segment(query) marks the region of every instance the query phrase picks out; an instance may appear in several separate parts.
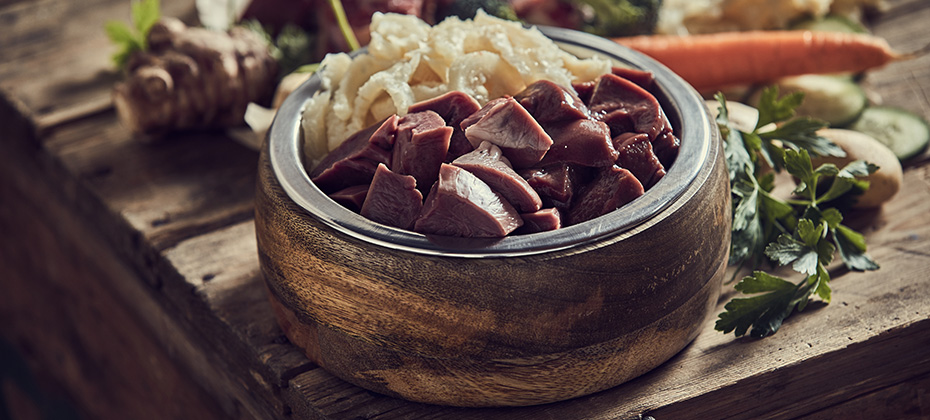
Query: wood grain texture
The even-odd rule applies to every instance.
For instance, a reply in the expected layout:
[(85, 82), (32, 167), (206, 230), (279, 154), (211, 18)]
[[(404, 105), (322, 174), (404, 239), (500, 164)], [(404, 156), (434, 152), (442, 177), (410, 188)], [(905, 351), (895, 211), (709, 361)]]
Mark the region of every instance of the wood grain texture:
[[(6, 144), (0, 158), (0, 226), (4, 237), (14, 237), (22, 240), (0, 242), (0, 277), (3, 291), (0, 295), (0, 334), (27, 352), (41, 375), (54, 378), (70, 391), (70, 397), (81, 402), (81, 412), (90, 418), (126, 418), (149, 419), (177, 418), (189, 415), (204, 419), (245, 418), (237, 409), (223, 404), (234, 404), (232, 399), (216, 399), (188, 375), (187, 359), (177, 360), (178, 355), (189, 356), (183, 347), (172, 345), (186, 342), (186, 338), (147, 295), (151, 291), (141, 283), (123, 283), (134, 278), (131, 268), (122, 260), (98, 251), (105, 248), (99, 234), (76, 220), (77, 216), (61, 200), (56, 187), (40, 180), (40, 167), (13, 163), (29, 160), (28, 152), (19, 144)], [(135, 312), (144, 307), (148, 316)], [(206, 375), (220, 378), (214, 370)], [(223, 392), (233, 393), (223, 386)]]
[(304, 348), (311, 359), (345, 380), (379, 392), (422, 402), (466, 406), (530, 405), (557, 401), (602, 390), (638, 376), (668, 359), (693, 338), (719, 292), (729, 248), (730, 212), (729, 188), (721, 144), (711, 137), (707, 154), (699, 157), (699, 175), (678, 199), (650, 219), (628, 231), (568, 249), (527, 256), (500, 258), (465, 258), (425, 255), (371, 244), (341, 234), (294, 204), (283, 191), (272, 170), (267, 152), (260, 157), (256, 213), (259, 257), (278, 319), (291, 341)]
[[(853, 225), (867, 234), (871, 253), (883, 267), (880, 271), (861, 273), (833, 269), (834, 302), (830, 305), (812, 304), (804, 313), (793, 315), (776, 335), (761, 340), (733, 337), (713, 330), (713, 322), (708, 319), (696, 341), (657, 369), (631, 381), (593, 395), (549, 405), (511, 409), (464, 409), (417, 404), (394, 406), (396, 400), (356, 388), (337, 384), (337, 378), (316, 369), (294, 377), (285, 393), (295, 412), (309, 418), (352, 418), (370, 413), (369, 406), (400, 419), (551, 419), (574, 418), (597, 419), (637, 419), (646, 414), (658, 419), (669, 418), (788, 419), (814, 412), (827, 419), (835, 405), (930, 373), (930, 354), (921, 350), (926, 347), (930, 294), (926, 272), (930, 264), (930, 166), (924, 164), (906, 173), (904, 190), (880, 212), (859, 213)], [(735, 292), (726, 284), (714, 314), (718, 313)], [(917, 410), (921, 400), (910, 400), (898, 411)]]
[[(75, 281), (123, 303), (142, 331), (156, 331), (154, 339), (176, 363), (192, 367), (184, 372), (223, 407), (240, 407), (238, 413), (255, 412), (255, 417), (332, 418), (618, 419), (661, 414), (693, 418), (709, 412), (740, 418), (840, 417), (886, 398), (890, 415), (926, 415), (926, 383), (925, 320), (930, 309), (930, 229), (930, 171), (927, 153), (906, 165), (904, 190), (881, 211), (847, 215), (869, 238), (870, 252), (883, 267), (874, 273), (833, 273), (834, 302), (792, 317), (775, 336), (762, 340), (738, 339), (713, 331), (710, 319), (694, 343), (659, 368), (628, 383), (592, 395), (555, 404), (514, 409), (462, 409), (414, 403), (367, 391), (337, 378), (308, 361), (278, 330), (259, 277), (251, 215), (257, 156), (218, 133), (180, 136), (163, 144), (141, 143), (120, 126), (109, 106), (109, 84), (115, 77), (106, 60), (111, 51), (99, 26), (105, 19), (128, 19), (128, 3), (119, 0), (85, 2), (34, 0), (0, 2), (0, 93), (2, 100), (0, 146), (6, 154), (12, 144), (30, 151), (7, 163), (10, 172), (38, 163), (40, 169), (21, 191), (31, 192), (39, 178), (54, 186), (75, 222), (100, 235), (99, 246), (82, 242), (75, 228), (59, 230), (61, 246), (43, 242), (73, 256), (77, 249), (114, 256), (126, 266), (118, 282), (103, 284), (104, 278), (71, 277), (61, 263), (40, 267), (16, 256), (3, 260), (24, 267), (23, 277), (43, 272), (56, 282)], [(873, 98), (930, 116), (930, 54), (868, 73), (865, 84)], [(930, 43), (926, 26), (930, 4), (922, 0), (891, 0), (889, 10), (874, 22), (873, 29), (901, 51), (913, 51)], [(30, 203), (0, 202), (0, 213), (35, 216), (38, 226), (58, 217), (42, 211), (46, 202), (30, 192), (17, 195)], [(190, 13), (193, 1), (162, 1), (172, 15)], [(6, 251), (23, 239), (4, 227), (4, 257), (24, 254)], [(51, 301), (62, 296), (31, 281), (29, 292)], [(3, 322), (3, 334), (39, 337), (39, 331), (14, 328)], [(70, 350), (73, 342), (53, 336), (56, 329), (48, 327), (41, 335)], [(155, 385), (148, 400), (157, 401), (168, 392)], [(2, 306), (16, 316), (34, 313), (18, 306)], [(732, 286), (724, 286), (720, 305), (732, 296)], [(48, 363), (58, 375), (74, 372)], [(34, 323), (56, 325), (50, 318), (40, 317)], [(4, 291), (14, 280), (0, 278)], [(246, 391), (228, 392), (224, 387), (233, 386)], [(101, 390), (100, 382), (83, 386)], [(903, 369), (896, 359), (911, 363)], [(852, 367), (845, 358), (860, 361)]]

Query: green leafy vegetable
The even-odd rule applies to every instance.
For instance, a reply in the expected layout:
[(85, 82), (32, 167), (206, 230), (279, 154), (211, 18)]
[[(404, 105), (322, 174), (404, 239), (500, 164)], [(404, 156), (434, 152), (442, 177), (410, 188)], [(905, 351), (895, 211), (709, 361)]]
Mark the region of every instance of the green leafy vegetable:
[[(278, 62), (279, 80), (292, 72), (314, 72), (319, 64), (305, 65), (313, 59), (314, 45), (315, 39), (314, 35), (295, 25), (291, 24), (284, 25), (278, 32), (277, 36), (272, 36), (271, 31), (256, 20), (252, 19), (241, 22), (240, 24), (258, 34), (267, 42), (271, 56)], [(314, 66), (311, 71), (308, 66)]]
[(121, 21), (107, 21), (104, 28), (107, 35), (118, 47), (118, 51), (111, 57), (117, 68), (125, 68), (132, 54), (148, 50), (147, 37), (148, 33), (152, 27), (161, 17), (159, 0), (142, 0), (131, 3), (131, 13), (132, 27)]
[(648, 34), (654, 32), (658, 19), (659, 11), (662, 4), (661, 0), (577, 0), (586, 18), (582, 30), (603, 36), (614, 37)]
[[(735, 298), (726, 305), (715, 326), (717, 330), (741, 336), (747, 333), (754, 337), (765, 337), (777, 332), (783, 321), (795, 311), (802, 311), (814, 294), (826, 303), (831, 300), (830, 277), (826, 268), (838, 252), (844, 265), (851, 270), (874, 270), (880, 267), (867, 255), (864, 236), (841, 224), (843, 217), (837, 208), (828, 206), (850, 194), (860, 193), (869, 187), (867, 182), (857, 178), (874, 172), (878, 168), (863, 161), (855, 161), (840, 169), (829, 163), (813, 168), (811, 155), (845, 156), (843, 150), (816, 132), (827, 123), (808, 118), (795, 118), (795, 108), (803, 101), (803, 94), (795, 93), (779, 98), (777, 88), (771, 86), (762, 93), (759, 106), (759, 121), (752, 132), (741, 132), (730, 123), (724, 95), (718, 93), (719, 110), (717, 123), (724, 140), (725, 159), (729, 171), (733, 201), (733, 218), (731, 236), (730, 264), (751, 269), (754, 273), (740, 280), (735, 287), (739, 292), (756, 296)], [(774, 174), (762, 169), (767, 165), (778, 171), (784, 170), (796, 179), (795, 198), (784, 200), (773, 196)], [(794, 283), (759, 270), (766, 263), (787, 266), (804, 275), (803, 280)]]
[(464, 19), (471, 19), (475, 17), (478, 10), (483, 10), (489, 15), (503, 19), (515, 21), (519, 20), (510, 2), (506, 0), (458, 0), (451, 2), (440, 2), (437, 6), (436, 20), (439, 21), (450, 16), (455, 16)]

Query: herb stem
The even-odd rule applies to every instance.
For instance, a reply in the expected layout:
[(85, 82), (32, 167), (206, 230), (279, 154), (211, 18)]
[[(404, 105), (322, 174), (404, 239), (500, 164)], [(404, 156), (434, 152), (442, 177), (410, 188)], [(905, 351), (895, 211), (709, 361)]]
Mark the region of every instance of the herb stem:
[(338, 23), (339, 28), (349, 47), (353, 51), (357, 50), (361, 47), (349, 23), (342, 4), (340, 0), (329, 0), (330, 5), (334, 13)]

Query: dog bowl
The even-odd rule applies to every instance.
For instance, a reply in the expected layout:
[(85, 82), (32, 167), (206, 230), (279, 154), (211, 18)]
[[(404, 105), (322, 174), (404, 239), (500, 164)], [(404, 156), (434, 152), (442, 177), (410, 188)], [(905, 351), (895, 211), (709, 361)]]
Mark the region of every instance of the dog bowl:
[(582, 57), (600, 55), (620, 65), (653, 72), (657, 86), (654, 92), (681, 142), (679, 154), (666, 176), (639, 198), (610, 214), (554, 231), (489, 239), (435, 238), (374, 223), (332, 201), (310, 181), (301, 158), (300, 109), (321, 85), (315, 76), (290, 95), (279, 110), (260, 155), (255, 220), (261, 269), (277, 320), (290, 341), (304, 350), (311, 360), (343, 380), (375, 392), (419, 402), (459, 406), (515, 406), (540, 404), (573, 398), (613, 387), (651, 370), (675, 355), (696, 337), (716, 303), (727, 260), (730, 238), (730, 190), (718, 131), (697, 91), (654, 60), (600, 37), (559, 28), (539, 28), (565, 50)]

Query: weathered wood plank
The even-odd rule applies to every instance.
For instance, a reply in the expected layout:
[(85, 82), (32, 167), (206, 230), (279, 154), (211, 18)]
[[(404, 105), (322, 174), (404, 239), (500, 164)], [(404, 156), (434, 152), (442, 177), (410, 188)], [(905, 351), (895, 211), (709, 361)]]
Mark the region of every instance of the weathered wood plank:
[[(42, 153), (24, 141), (5, 144), (0, 159), (0, 227), (5, 239), (0, 242), (0, 276), (3, 286), (0, 295), (0, 321), (3, 336), (29, 352), (29, 357), (46, 374), (63, 383), (91, 418), (202, 418), (207, 419), (267, 417), (264, 406), (255, 403), (232, 372), (222, 369), (203, 348), (200, 339), (181, 328), (150, 287), (135, 277), (135, 268), (114, 253), (104, 238), (73, 211), (62, 192), (63, 185), (49, 183), (44, 177), (46, 160), (34, 155)], [(3, 105), (0, 111), (11, 111)]]
[(218, 355), (240, 374), (248, 373), (250, 391), (258, 395), (282, 415), (290, 411), (277, 394), (290, 378), (315, 366), (296, 348), (289, 343), (275, 322), (263, 283), (259, 277), (254, 225), (250, 220), (181, 243), (165, 252), (165, 257), (187, 283), (163, 282), (166, 295), (180, 307), (188, 308), (192, 326), (215, 347)]
[(930, 375), (925, 375), (919, 378), (878, 390), (800, 418), (799, 420), (861, 419), (888, 418), (914, 420), (930, 418)]
[[(180, 134), (159, 141), (147, 142), (132, 138), (128, 131), (119, 125), (114, 112), (106, 111), (92, 116), (45, 130), (43, 145), (62, 162), (68, 173), (62, 176), (72, 176), (87, 184), (91, 197), (130, 225), (130, 233), (142, 235), (146, 244), (158, 252), (185, 239), (252, 218), (257, 153), (239, 144), (218, 132), (208, 132)], [(104, 222), (114, 219), (108, 216)]]
[[(535, 418), (575, 416), (590, 419), (636, 418), (643, 413), (660, 418), (753, 418), (764, 417), (789, 418), (825, 408), (845, 399), (897, 383), (930, 370), (930, 353), (915, 351), (930, 344), (930, 278), (925, 274), (930, 263), (930, 163), (907, 172), (904, 189), (883, 211), (860, 215), (859, 222), (871, 245), (870, 252), (883, 266), (882, 270), (867, 273), (834, 271), (834, 302), (829, 305), (814, 304), (805, 312), (791, 317), (776, 335), (760, 340), (725, 335), (713, 330), (713, 321), (709, 319), (704, 331), (692, 345), (661, 367), (627, 384), (587, 397), (545, 406), (503, 410), (469, 410), (411, 404), (397, 407), (391, 399), (344, 384), (324, 372), (314, 370), (295, 377), (286, 391), (295, 411), (308, 418), (346, 418), (371, 416), (371, 407), (380, 407), (401, 418)], [(717, 314), (732, 294), (732, 287), (727, 285)], [(754, 404), (744, 404), (748, 397)]]
[[(30, 2), (6, 2), (0, 8), (0, 88), (8, 98), (23, 103), (20, 113), (29, 115), (42, 136), (32, 145), (41, 149), (27, 159), (40, 161), (43, 172), (30, 175), (56, 184), (67, 210), (49, 213), (40, 206), (17, 208), (15, 215), (34, 214), (40, 219), (68, 218), (71, 223), (94, 227), (95, 249), (117, 248), (124, 265), (120, 282), (103, 283), (115, 288), (104, 293), (108, 302), (124, 298), (156, 334), (157, 344), (167, 348), (170, 357), (184, 362), (212, 396), (226, 398), (219, 404), (237, 414), (284, 415), (291, 409), (298, 418), (631, 418), (646, 412), (661, 419), (700, 413), (738, 418), (764, 414), (787, 417), (812, 413), (828, 413), (845, 399), (895, 389), (926, 390), (894, 384), (927, 373), (925, 325), (930, 306), (927, 270), (930, 265), (930, 168), (926, 155), (909, 167), (903, 192), (881, 212), (854, 215), (855, 223), (868, 234), (872, 253), (884, 267), (875, 273), (835, 273), (833, 302), (792, 318), (776, 336), (763, 340), (737, 339), (712, 331), (712, 319), (696, 342), (659, 369), (628, 384), (598, 394), (558, 404), (517, 409), (473, 410), (415, 404), (374, 394), (347, 384), (312, 365), (281, 337), (272, 320), (258, 275), (251, 215), (256, 154), (217, 133), (181, 135), (159, 143), (141, 143), (120, 126), (109, 105), (109, 89), (117, 75), (107, 68), (111, 48), (101, 29), (105, 20), (128, 16), (128, 3), (115, 0), (96, 0), (92, 3), (57, 0), (39, 0)], [(864, 83), (887, 104), (907, 107), (930, 118), (930, 54), (870, 73)], [(930, 34), (925, 29), (930, 7), (924, 0), (891, 1), (891, 10), (875, 22), (874, 30), (901, 51), (914, 51), (930, 43)], [(164, 1), (167, 15), (189, 15), (192, 1)], [(818, 386), (841, 380), (845, 385), (822, 399), (805, 398), (803, 394), (820, 392)], [(4, 132), (2, 141), (32, 141), (33, 136)], [(747, 396), (764, 402), (757, 407), (744, 407)], [(198, 347), (185, 344), (184, 334), (197, 336)], [(136, 274), (154, 287), (125, 280)], [(52, 245), (49, 230), (41, 230), (46, 247)], [(69, 228), (66, 237), (79, 237), (83, 232)], [(829, 376), (840, 370), (852, 371), (853, 376)], [(895, 370), (882, 370), (879, 363), (888, 363)], [(243, 400), (261, 408), (241, 406)], [(102, 279), (86, 279), (93, 286)], [(3, 256), (21, 256), (5, 250)], [(910, 363), (906, 372), (899, 363)]]
[(304, 370), (309, 362), (291, 347), (279, 345), (284, 342), (271, 317), (262, 285), (257, 278), (257, 256), (251, 219), (255, 153), (217, 133), (189, 134), (154, 143), (139, 142), (128, 137), (125, 130), (116, 123), (112, 112), (106, 111), (85, 118), (46, 129), (43, 146), (50, 154), (61, 157), (51, 167), (48, 179), (77, 185), (66, 192), (75, 210), (79, 212), (109, 240), (123, 257), (142, 268), (139, 274), (153, 285), (187, 327), (212, 344), (230, 369), (244, 376), (243, 382), (278, 414), (286, 413), (287, 409), (275, 394), (288, 378)]
[[(110, 90), (120, 76), (112, 66), (110, 57), (116, 50), (103, 31), (104, 23), (110, 20), (120, 20), (130, 23), (130, 2), (118, 0), (69, 1), (65, 0), (40, 0), (27, 2), (14, 2), (0, 7), (0, 22), (4, 29), (0, 33), (0, 87), (23, 102), (40, 129), (111, 107)], [(176, 16), (191, 20), (194, 15), (194, 2), (187, 0), (166, 0), (161, 2), (163, 15)]]

